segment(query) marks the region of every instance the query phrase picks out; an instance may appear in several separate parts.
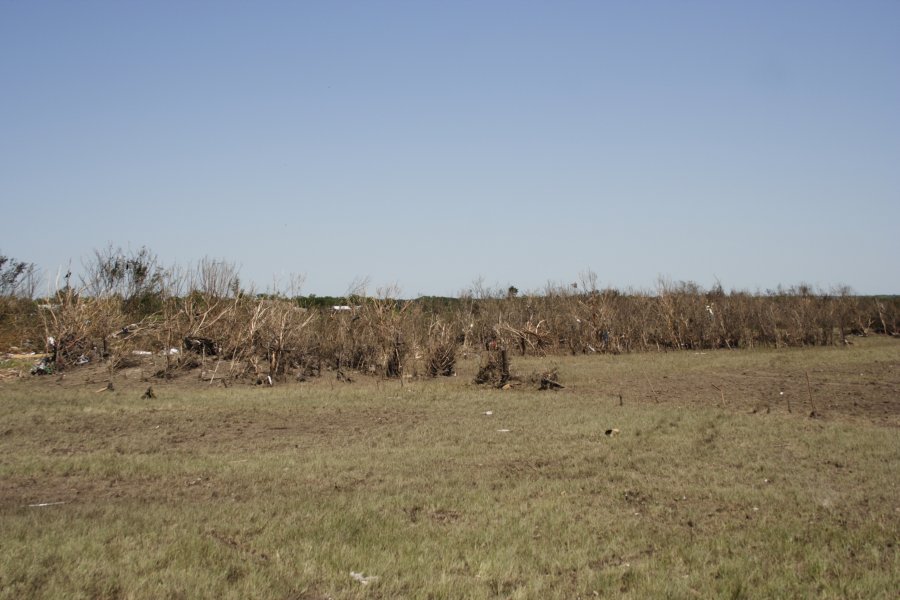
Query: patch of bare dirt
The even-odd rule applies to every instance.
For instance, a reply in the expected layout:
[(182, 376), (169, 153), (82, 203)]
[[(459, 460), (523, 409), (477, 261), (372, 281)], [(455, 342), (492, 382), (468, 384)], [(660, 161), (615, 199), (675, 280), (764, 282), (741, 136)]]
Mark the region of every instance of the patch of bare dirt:
[(880, 360), (861, 364), (851, 364), (799, 370), (795, 368), (773, 366), (764, 371), (738, 368), (657, 376), (650, 372), (642, 376), (632, 376), (600, 383), (610, 389), (620, 389), (625, 402), (700, 404), (762, 413), (775, 412), (811, 413), (828, 418), (848, 417), (865, 419), (882, 425), (900, 426), (900, 364)]

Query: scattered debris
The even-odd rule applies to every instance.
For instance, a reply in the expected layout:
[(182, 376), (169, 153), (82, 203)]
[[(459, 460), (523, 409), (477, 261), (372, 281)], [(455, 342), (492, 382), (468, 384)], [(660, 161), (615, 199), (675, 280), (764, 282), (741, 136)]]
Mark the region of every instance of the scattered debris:
[(90, 356), (89, 358), (86, 354), (82, 354), (75, 360), (74, 364), (77, 366), (81, 366), (89, 363), (90, 361)]
[(52, 355), (45, 353), (37, 353), (33, 352), (24, 353), (16, 352), (4, 353), (1, 358), (4, 360), (22, 360), (37, 359), (48, 358)]
[(152, 356), (153, 354), (152, 352), (143, 350), (133, 350), (131, 355), (140, 356)]
[(509, 389), (508, 384), (510, 380), (510, 365), (506, 348), (502, 346), (498, 348), (492, 348), (489, 352), (486, 360), (479, 370), (474, 381), (477, 384), (489, 384), (501, 389)]
[(530, 383), (538, 385), (538, 390), (548, 390), (565, 389), (565, 386), (559, 383), (560, 375), (559, 377), (558, 367), (553, 367), (552, 369), (542, 372), (533, 372), (529, 378)]
[(565, 389), (565, 387), (557, 381), (544, 376), (541, 380), (539, 388), (540, 390), (557, 389)]
[(29, 507), (45, 507), (49, 506), (62, 505), (67, 503), (64, 501), (59, 501), (57, 502), (51, 502), (31, 504), (27, 505)]
[(30, 371), (31, 375), (49, 375), (54, 373), (54, 366), (52, 360), (49, 355), (46, 355), (34, 365)]
[(208, 356), (214, 356), (218, 354), (218, 346), (212, 339), (203, 337), (185, 337), (183, 340), (183, 345), (185, 350)]
[(136, 323), (131, 324), (127, 325), (116, 331), (111, 333), (108, 337), (119, 338), (127, 338), (129, 337), (140, 329), (140, 324)]
[(364, 586), (379, 580), (379, 576), (365, 576), (364, 573), (351, 571), (350, 573), (350, 577)]
[(485, 411), (483, 414), (487, 416), (489, 416), (493, 415), (493, 411)]
[(610, 437), (614, 436), (619, 435), (620, 431), (620, 430), (616, 428), (612, 428), (605, 431), (605, 435)]
[(498, 429), (497, 432), (500, 433), (507, 433), (511, 431), (510, 429)]

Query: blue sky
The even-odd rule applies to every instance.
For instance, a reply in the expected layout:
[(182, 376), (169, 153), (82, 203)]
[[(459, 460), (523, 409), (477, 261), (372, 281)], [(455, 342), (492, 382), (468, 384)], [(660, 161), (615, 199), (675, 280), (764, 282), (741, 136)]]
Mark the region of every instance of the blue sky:
[(754, 290), (806, 282), (824, 287), (845, 283), (861, 293), (900, 293), (900, 2), (348, 2), (0, 2), (0, 252), (39, 264), (48, 274), (71, 261), (74, 270), (100, 246), (149, 247), (166, 263), (191, 263), (205, 256), (230, 260), (261, 290), (294, 274), (306, 274), (305, 293), (342, 294), (354, 279), (368, 277), (373, 287), (397, 283), (405, 294), (455, 294), (481, 276), (486, 284), (532, 290), (594, 270), (603, 286), (651, 288), (659, 277)]

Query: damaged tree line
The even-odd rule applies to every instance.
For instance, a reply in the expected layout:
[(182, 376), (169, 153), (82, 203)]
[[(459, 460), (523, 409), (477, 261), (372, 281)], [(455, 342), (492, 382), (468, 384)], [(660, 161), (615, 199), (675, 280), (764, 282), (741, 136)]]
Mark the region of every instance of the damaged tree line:
[(0, 342), (6, 347), (50, 353), (48, 370), (59, 371), (101, 361), (112, 369), (130, 366), (147, 354), (165, 358), (158, 377), (173, 377), (213, 359), (226, 362), (219, 375), (224, 378), (272, 381), (320, 376), (327, 372), (348, 380), (353, 372), (393, 378), (406, 375), (451, 376), (458, 358), (467, 352), (483, 356), (479, 379), (502, 384), (509, 379), (509, 356), (639, 352), (734, 348), (815, 346), (849, 344), (851, 336), (875, 334), (899, 335), (900, 299), (893, 297), (860, 297), (843, 288), (828, 293), (801, 286), (760, 294), (703, 288), (693, 283), (662, 283), (652, 292), (623, 292), (613, 289), (594, 289), (592, 276), (583, 286), (549, 286), (541, 294), (519, 295), (516, 289), (490, 291), (479, 286), (455, 299), (399, 300), (391, 290), (369, 297), (362, 286), (347, 294), (341, 306), (320, 306), (292, 293), (254, 294), (242, 290), (234, 264), (206, 259), (191, 269), (162, 268), (147, 249), (126, 253), (112, 248), (98, 252), (77, 285), (68, 273), (49, 297), (35, 300), (15, 284), (19, 276), (30, 272), (27, 265), (13, 261), (16, 273), (7, 273), (0, 299)]

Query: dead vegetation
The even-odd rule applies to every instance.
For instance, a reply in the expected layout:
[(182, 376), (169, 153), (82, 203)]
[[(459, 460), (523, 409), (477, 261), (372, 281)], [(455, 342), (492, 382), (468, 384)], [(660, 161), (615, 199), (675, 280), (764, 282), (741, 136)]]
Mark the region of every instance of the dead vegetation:
[(476, 384), (488, 384), (494, 387), (501, 388), (508, 384), (511, 379), (509, 358), (507, 349), (505, 346), (493, 344), (482, 357), (483, 362), (474, 380)]
[(429, 328), (425, 352), (425, 359), (427, 371), (430, 377), (445, 376), (452, 376), (456, 374), (456, 364), (460, 343), (460, 336), (453, 331), (452, 327), (435, 319)]
[(554, 367), (546, 371), (533, 373), (530, 379), (530, 382), (537, 385), (539, 390), (552, 390), (565, 389), (565, 386), (560, 383), (561, 378), (559, 372), (558, 367)]
[[(60, 372), (89, 363), (108, 365), (109, 378), (151, 356), (165, 359), (156, 376), (168, 379), (198, 368), (202, 379), (223, 381), (309, 379), (332, 371), (337, 379), (350, 380), (352, 372), (393, 379), (422, 375), (434, 377), (455, 375), (458, 358), (476, 352), (483, 360), (477, 382), (502, 387), (510, 382), (509, 357), (626, 353), (630, 352), (849, 345), (855, 337), (875, 334), (897, 335), (900, 330), (900, 299), (893, 297), (857, 297), (847, 287), (821, 292), (804, 285), (757, 294), (662, 281), (654, 292), (598, 290), (590, 273), (579, 286), (551, 286), (537, 294), (492, 291), (479, 286), (441, 304), (401, 299), (397, 287), (382, 289), (373, 296), (367, 295), (365, 282), (352, 286), (340, 306), (309, 306), (298, 293), (255, 294), (242, 289), (235, 265), (206, 258), (190, 269), (162, 268), (153, 254), (143, 248), (131, 253), (109, 248), (96, 254), (79, 285), (68, 272), (51, 296), (38, 300), (23, 299), (15, 282), (5, 285), (9, 292), (3, 299), (2, 338), (20, 349), (50, 353), (40, 373)], [(554, 388), (552, 375), (545, 385)]]

